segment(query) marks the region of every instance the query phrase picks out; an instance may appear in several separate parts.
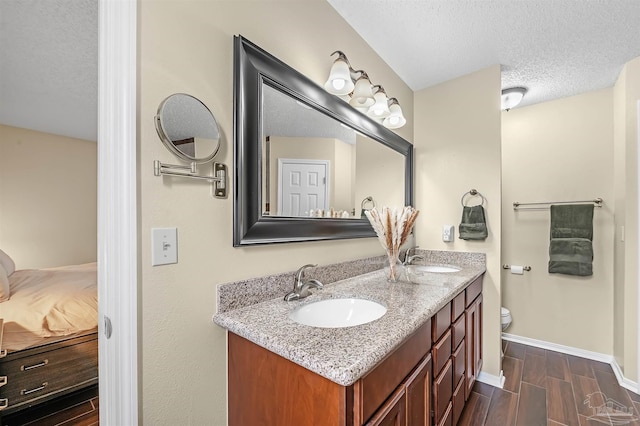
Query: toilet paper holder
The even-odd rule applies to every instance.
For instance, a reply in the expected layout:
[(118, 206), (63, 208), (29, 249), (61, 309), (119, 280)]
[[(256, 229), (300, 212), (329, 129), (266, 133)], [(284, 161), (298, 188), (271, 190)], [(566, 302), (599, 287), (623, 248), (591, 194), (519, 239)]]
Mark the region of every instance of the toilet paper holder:
[[(505, 264), (502, 265), (503, 269), (511, 269), (511, 265)], [(529, 266), (523, 266), (523, 270), (526, 271), (531, 271), (531, 267)]]

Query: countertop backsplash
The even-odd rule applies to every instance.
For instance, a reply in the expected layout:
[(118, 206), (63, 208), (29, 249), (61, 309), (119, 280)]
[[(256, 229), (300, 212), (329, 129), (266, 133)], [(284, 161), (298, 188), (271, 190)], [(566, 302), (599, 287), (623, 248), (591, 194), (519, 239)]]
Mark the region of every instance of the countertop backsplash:
[[(282, 297), (292, 290), (296, 270), (283, 273), (220, 284), (217, 290), (217, 312), (222, 313), (252, 305), (275, 298)], [(386, 254), (381, 256), (371, 257), (309, 268), (305, 272), (305, 277), (317, 279), (325, 285), (381, 269), (386, 265), (387, 259)], [(424, 256), (425, 260), (417, 263), (440, 265), (457, 265), (484, 266), (486, 262), (486, 257), (485, 253), (427, 250), (417, 249), (415, 253)], [(404, 249), (400, 258), (404, 258)]]

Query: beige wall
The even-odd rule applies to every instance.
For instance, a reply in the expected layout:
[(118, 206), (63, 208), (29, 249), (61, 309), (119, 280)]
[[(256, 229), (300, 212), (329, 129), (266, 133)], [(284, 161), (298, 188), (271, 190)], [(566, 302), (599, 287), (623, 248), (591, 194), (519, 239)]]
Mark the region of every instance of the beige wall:
[[(511, 312), (513, 322), (507, 333), (610, 355), (613, 350), (613, 244), (614, 240), (613, 145), (613, 93), (611, 88), (502, 112), (503, 186), (503, 224), (502, 257), (505, 264), (530, 265), (532, 270), (522, 275), (514, 275), (504, 270), (502, 280), (502, 302)], [(559, 274), (549, 274), (547, 270), (550, 220), (549, 209), (530, 210), (522, 209), (514, 211), (512, 202), (588, 200), (598, 197), (604, 198), (604, 206), (594, 211), (594, 248), (593, 277), (577, 277)]]
[[(625, 65), (614, 87), (614, 141), (615, 151), (614, 155), (615, 177), (615, 230), (616, 228), (614, 287), (614, 355), (626, 378), (633, 381), (638, 381), (638, 213), (638, 102), (640, 98), (640, 58), (636, 58)], [(624, 232), (624, 241), (620, 238)]]
[(18, 269), (42, 268), (96, 261), (97, 233), (97, 146), (95, 142), (65, 137), (14, 127), (0, 125), (0, 248), (12, 257)]
[(332, 188), (333, 186), (333, 200), (331, 206), (336, 210), (345, 210), (350, 216), (355, 209), (355, 178), (357, 171), (355, 167), (356, 146), (336, 139), (334, 144), (335, 148), (335, 156)]
[[(421, 119), (415, 122), (415, 182), (416, 206), (421, 212), (416, 225), (417, 244), (421, 247), (431, 249), (484, 252), (487, 256), (487, 270), (484, 281), (483, 330), (484, 334), (483, 349), (484, 356), (483, 371), (498, 377), (501, 369), (500, 352), (500, 287), (501, 267), (500, 261), (501, 227), (501, 139), (499, 102), (501, 81), (499, 65), (497, 65), (415, 93), (414, 114)], [(487, 198), (486, 210), (489, 234), (485, 241), (466, 241), (458, 239), (457, 226), (460, 222), (462, 209), (460, 202), (462, 195), (474, 187)], [(454, 242), (444, 243), (441, 238), (442, 228), (446, 224), (456, 225), (456, 238)]]
[[(378, 208), (385, 206), (401, 206), (405, 205), (404, 183), (405, 157), (398, 153), (368, 138), (358, 135), (356, 151), (356, 188), (355, 201), (356, 215), (360, 215), (363, 199), (371, 195)], [(367, 203), (365, 208), (371, 208), (371, 204)]]
[[(373, 81), (382, 83), (389, 94), (398, 98), (408, 119), (408, 124), (397, 132), (413, 141), (413, 93), (342, 19), (327, 2), (312, 0), (284, 1), (160, 1), (144, 0), (139, 3), (139, 191), (141, 285), (140, 292), (141, 416), (144, 424), (226, 425), (226, 333), (211, 322), (216, 309), (216, 284), (295, 269), (306, 263), (323, 264), (381, 254), (382, 250), (376, 238), (238, 248), (232, 248), (232, 196), (223, 200), (213, 199), (209, 184), (153, 176), (152, 161), (176, 162), (157, 137), (153, 121), (158, 105), (168, 94), (185, 92), (196, 96), (212, 110), (221, 128), (222, 147), (217, 159), (233, 168), (233, 35), (241, 34), (319, 83), (324, 83), (332, 62), (329, 54), (338, 48), (345, 52), (354, 66), (367, 70)], [(178, 230), (178, 264), (151, 268), (150, 249), (150, 228), (176, 226)]]

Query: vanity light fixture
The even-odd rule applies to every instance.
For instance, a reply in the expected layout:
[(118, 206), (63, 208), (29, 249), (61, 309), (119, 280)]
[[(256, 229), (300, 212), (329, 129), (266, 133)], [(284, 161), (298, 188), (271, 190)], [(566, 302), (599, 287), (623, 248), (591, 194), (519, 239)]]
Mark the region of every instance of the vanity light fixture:
[(380, 120), (386, 118), (390, 115), (389, 104), (389, 100), (383, 87), (379, 85), (374, 86), (375, 91), (374, 95), (375, 103), (371, 106), (367, 112), (367, 115), (372, 118)]
[(329, 77), (324, 87), (330, 93), (337, 95), (346, 95), (352, 92), (354, 88), (354, 84), (351, 75), (351, 71), (352, 69), (345, 54), (340, 51), (335, 51), (330, 56), (338, 54), (338, 58), (334, 62), (331, 68)]
[(366, 72), (362, 70), (355, 71), (361, 75), (357, 78), (351, 99), (350, 98), (349, 103), (352, 107), (363, 110), (366, 112), (375, 102), (373, 91), (373, 87)]
[(353, 70), (345, 54), (341, 51), (335, 51), (329, 56), (338, 55), (331, 68), (330, 75), (324, 86), (326, 91), (339, 97), (355, 109), (380, 122), (386, 127), (392, 129), (400, 128), (406, 124), (406, 119), (403, 114), (397, 99), (393, 98), (389, 99), (383, 87), (379, 85), (373, 85), (364, 70)]
[(501, 110), (508, 111), (517, 106), (522, 100), (524, 96), (527, 92), (527, 89), (523, 87), (512, 87), (514, 88), (503, 89), (501, 95)]
[(386, 127), (392, 129), (400, 128), (406, 124), (406, 120), (403, 114), (400, 106), (396, 98), (389, 98), (389, 105), (390, 115), (384, 119), (383, 124)]

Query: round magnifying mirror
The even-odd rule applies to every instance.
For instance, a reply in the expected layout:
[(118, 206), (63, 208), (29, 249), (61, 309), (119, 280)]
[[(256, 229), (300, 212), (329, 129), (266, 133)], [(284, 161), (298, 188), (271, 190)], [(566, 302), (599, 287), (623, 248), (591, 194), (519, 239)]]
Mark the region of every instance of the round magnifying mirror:
[(164, 144), (169, 150), (181, 159), (189, 162), (206, 163), (214, 158), (220, 147), (220, 134), (218, 125), (211, 111), (198, 99), (188, 94), (179, 93), (171, 95), (162, 101), (159, 106), (155, 121), (157, 133)]

